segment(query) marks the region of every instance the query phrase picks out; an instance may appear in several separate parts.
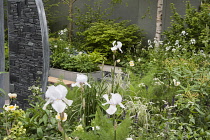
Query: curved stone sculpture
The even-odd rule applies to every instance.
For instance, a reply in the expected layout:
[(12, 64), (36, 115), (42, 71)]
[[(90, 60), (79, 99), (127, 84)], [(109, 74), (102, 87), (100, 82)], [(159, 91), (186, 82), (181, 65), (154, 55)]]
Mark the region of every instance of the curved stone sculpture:
[(41, 0), (8, 0), (8, 30), (9, 42), (10, 64), (10, 78), (11, 88), (13, 85), (14, 92), (18, 94), (17, 103), (21, 108), (26, 108), (28, 105), (27, 100), (29, 95), (32, 95), (31, 91), (28, 90), (28, 87), (35, 85), (39, 85), (42, 87), (42, 91), (45, 92), (47, 84), (48, 73), (49, 69), (49, 52), (48, 35), (48, 31), (46, 19), (43, 4)]
[[(1, 0), (0, 3), (0, 72), (3, 71), (5, 71), (5, 59), (4, 55), (5, 57), (4, 52), (4, 13), (3, 0)], [(5, 98), (4, 97), (3, 93), (0, 92), (0, 107), (1, 108), (3, 107)], [(4, 75), (2, 74), (0, 74), (0, 88), (4, 89)], [(0, 109), (0, 111), (2, 110)]]

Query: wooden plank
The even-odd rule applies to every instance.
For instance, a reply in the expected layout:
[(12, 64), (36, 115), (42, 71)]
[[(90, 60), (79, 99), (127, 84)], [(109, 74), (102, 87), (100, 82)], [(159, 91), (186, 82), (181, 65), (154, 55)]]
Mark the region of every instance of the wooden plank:
[(51, 83), (57, 83), (61, 81), (62, 82), (66, 85), (69, 86), (71, 86), (71, 84), (75, 83), (75, 82), (63, 79), (60, 79), (55, 77), (49, 76), (48, 78), (48, 82)]

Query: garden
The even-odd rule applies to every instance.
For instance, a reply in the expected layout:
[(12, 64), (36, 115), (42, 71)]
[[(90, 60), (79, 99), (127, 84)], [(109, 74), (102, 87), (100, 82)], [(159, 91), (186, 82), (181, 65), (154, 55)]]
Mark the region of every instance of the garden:
[[(89, 15), (82, 15), (79, 11), (74, 15), (76, 18), (75, 23), (78, 28), (76, 33), (69, 42), (69, 29), (67, 28), (49, 34), (50, 49), (51, 53), (50, 58), (50, 67), (59, 69), (79, 72), (75, 81), (70, 87), (65, 85), (62, 80), (58, 83), (48, 85), (47, 90), (44, 94), (41, 89), (41, 85), (36, 85), (27, 88), (31, 93), (29, 103), (30, 107), (26, 109), (21, 109), (17, 104), (13, 104), (19, 94), (9, 92), (10, 104), (4, 105), (3, 110), (0, 114), (0, 139), (5, 140), (153, 140), (210, 140), (210, 28), (210, 5), (208, 1), (202, 3), (199, 9), (192, 7), (188, 1), (186, 4), (185, 16), (178, 15), (175, 6), (171, 3), (172, 18), (170, 27), (161, 33), (163, 37), (162, 41), (157, 41), (152, 39), (148, 40), (144, 37), (144, 30), (128, 21), (122, 21), (106, 19), (106, 14), (97, 15), (91, 16), (91, 13), (99, 13), (88, 7)], [(88, 73), (102, 70), (98, 67), (105, 65), (110, 65), (114, 68), (108, 74), (103, 73), (102, 78), (96, 80)], [(116, 73), (116, 67), (121, 67), (122, 73)], [(7, 42), (5, 44), (6, 53), (8, 51)], [(10, 66), (6, 65), (7, 72)], [(6, 57), (7, 61), (9, 56), (7, 53)]]

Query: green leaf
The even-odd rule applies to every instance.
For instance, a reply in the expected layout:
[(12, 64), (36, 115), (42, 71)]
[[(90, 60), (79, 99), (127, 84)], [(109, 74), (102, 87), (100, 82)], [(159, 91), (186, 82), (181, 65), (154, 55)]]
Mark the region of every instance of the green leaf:
[(0, 96), (2, 92), (5, 96), (6, 94), (6, 92), (2, 89), (0, 87)]
[(39, 137), (43, 137), (43, 133), (42, 128), (37, 128), (37, 134)]

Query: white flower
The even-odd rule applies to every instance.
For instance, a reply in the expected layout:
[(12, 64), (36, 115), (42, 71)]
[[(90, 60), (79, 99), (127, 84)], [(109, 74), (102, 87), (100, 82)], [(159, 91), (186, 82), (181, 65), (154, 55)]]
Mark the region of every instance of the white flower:
[(87, 83), (88, 79), (88, 77), (86, 75), (82, 74), (77, 74), (76, 83), (72, 84), (72, 87), (79, 86), (77, 87), (81, 87), (81, 85), (84, 85), (82, 84), (87, 85), (91, 88), (91, 86)]
[(177, 50), (174, 48), (173, 47), (172, 52), (175, 52)]
[(83, 52), (78, 52), (79, 55), (83, 54)]
[(118, 64), (120, 61), (120, 59), (116, 60), (117, 62)]
[(178, 81), (175, 80), (177, 79), (173, 79), (174, 84), (175, 86), (179, 86), (180, 84), (180, 82)]
[(190, 44), (195, 44), (196, 43), (195, 39), (191, 39), (190, 42)]
[(148, 40), (148, 45), (151, 45), (152, 41), (151, 43), (151, 40)]
[(153, 78), (154, 81), (159, 81), (159, 79), (157, 78)]
[(45, 94), (46, 99), (47, 97), (47, 101), (44, 105), (43, 110), (45, 110), (48, 104), (52, 103), (52, 107), (59, 113), (61, 113), (65, 110), (66, 106), (66, 103), (69, 107), (73, 102), (72, 100), (68, 100), (66, 97), (66, 95), (68, 91), (63, 85), (59, 85), (57, 86), (51, 85), (53, 86), (49, 86)]
[(184, 35), (188, 35), (189, 34), (185, 31), (183, 31), (182, 30), (181, 35), (186, 36)]
[(61, 31), (57, 34), (62, 35), (64, 34), (64, 30), (59, 30)]
[(107, 102), (101, 105), (103, 105), (110, 104), (109, 108), (105, 111), (110, 115), (113, 115), (117, 110), (117, 109), (116, 105), (120, 105), (120, 107), (125, 108), (123, 104), (121, 103), (122, 101), (122, 96), (118, 93), (111, 93), (111, 98), (109, 101), (108, 94), (104, 94), (103, 97)]
[(179, 40), (176, 40), (175, 43), (175, 45), (179, 45)]
[(138, 62), (142, 61), (141, 60), (141, 58), (138, 58)]
[(131, 138), (126, 138), (126, 140), (134, 140)]
[(159, 44), (162, 45), (163, 45), (163, 41), (159, 41)]
[(98, 126), (96, 126), (91, 128), (93, 129), (91, 130), (96, 130), (94, 129), (99, 130), (100, 130), (100, 127)]
[(111, 44), (113, 44), (113, 47), (111, 49), (112, 51), (116, 51), (118, 48), (122, 54), (124, 52), (121, 50), (122, 44), (120, 41), (115, 41)]
[(54, 44), (54, 48), (57, 48), (59, 46), (55, 45)]
[(134, 66), (134, 61), (131, 61), (129, 62), (130, 66)]
[(147, 86), (143, 83), (141, 83), (137, 86), (141, 87), (145, 87)]
[(165, 84), (161, 81), (158, 81), (153, 84), (155, 85), (160, 85)]
[(167, 48), (166, 46), (166, 51), (171, 50), (169, 49), (173, 46), (168, 46)]
[(186, 48), (182, 48), (182, 51), (186, 51)]
[(17, 98), (17, 94), (15, 93), (11, 94), (13, 93), (9, 93), (8, 95), (10, 99), (15, 98)]
[(17, 110), (16, 109), (18, 106), (15, 105), (17, 104), (14, 105), (4, 106), (4, 109), (7, 111)]
[(151, 45), (149, 45), (148, 49), (153, 48), (153, 46)]
[(66, 27), (63, 31), (63, 32), (67, 32), (68, 31)]
[[(67, 114), (65, 113), (63, 113), (63, 117), (62, 120), (63, 122), (67, 120)], [(61, 120), (61, 117), (59, 112), (56, 116), (57, 121), (58, 120)]]

